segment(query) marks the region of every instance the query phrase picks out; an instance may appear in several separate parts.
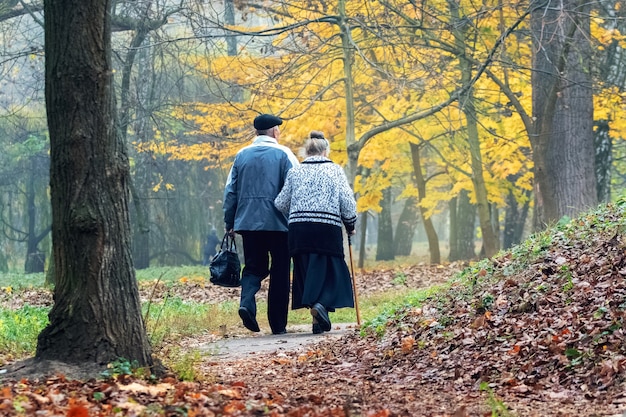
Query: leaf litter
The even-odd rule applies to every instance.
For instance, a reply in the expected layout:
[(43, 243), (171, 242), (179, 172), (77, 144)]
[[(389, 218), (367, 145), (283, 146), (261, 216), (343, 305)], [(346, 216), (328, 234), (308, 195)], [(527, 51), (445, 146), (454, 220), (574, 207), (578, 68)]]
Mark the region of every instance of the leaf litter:
[[(626, 305), (626, 204), (618, 202), (538, 234), (509, 251), (471, 265), (448, 281), (449, 287), (420, 303), (408, 304), (385, 317), (384, 326), (372, 326), (350, 332), (342, 338), (315, 343), (302, 350), (218, 360), (207, 359), (200, 367), (207, 380), (186, 383), (169, 374), (151, 382), (128, 376), (105, 379), (74, 380), (59, 374), (47, 377), (4, 381), (0, 394), (0, 415), (79, 416), (139, 415), (194, 416), (417, 416), (622, 416), (626, 407), (626, 346), (623, 333)], [(397, 284), (397, 269), (356, 274), (361, 294)], [(423, 282), (432, 283), (429, 272), (441, 272), (441, 266), (413, 266), (402, 269), (408, 289)], [(448, 274), (437, 275), (444, 279), (457, 271), (453, 265)]]

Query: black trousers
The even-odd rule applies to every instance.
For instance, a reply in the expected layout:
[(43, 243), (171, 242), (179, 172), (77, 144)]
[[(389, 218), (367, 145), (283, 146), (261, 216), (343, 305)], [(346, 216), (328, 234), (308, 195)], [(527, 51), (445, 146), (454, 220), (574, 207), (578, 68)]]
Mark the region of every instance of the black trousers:
[(248, 308), (256, 317), (256, 302), (255, 295), (260, 289), (262, 280), (270, 276), (268, 295), (268, 319), (270, 327), (273, 333), (284, 331), (287, 323), (290, 288), (290, 257), (288, 249), (288, 233), (272, 231), (240, 231), (243, 240), (244, 260), (244, 265), (241, 282), (241, 293), (240, 306)]

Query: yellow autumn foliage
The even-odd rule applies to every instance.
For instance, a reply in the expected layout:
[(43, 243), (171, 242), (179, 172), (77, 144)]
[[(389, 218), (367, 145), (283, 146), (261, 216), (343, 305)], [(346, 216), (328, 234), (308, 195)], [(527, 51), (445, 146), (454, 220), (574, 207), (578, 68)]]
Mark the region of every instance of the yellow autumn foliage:
[[(237, 56), (189, 54), (185, 59), (206, 75), (213, 88), (227, 97), (234, 91), (239, 94), (237, 100), (206, 103), (194, 102), (180, 107), (171, 115), (183, 126), (194, 126), (185, 132), (186, 139), (159, 131), (158, 143), (142, 146), (142, 150), (184, 161), (202, 161), (210, 168), (227, 168), (235, 153), (253, 139), (252, 120), (258, 113), (275, 113), (283, 118), (281, 141), (296, 153), (311, 130), (323, 130), (331, 143), (331, 159), (345, 166), (349, 160), (346, 150), (347, 124), (345, 59), (335, 5), (321, 0), (273, 4), (279, 27), (294, 25), (295, 29), (277, 34), (267, 42), (267, 48), (242, 46)], [(354, 48), (351, 63), (356, 139), (385, 124), (421, 113), (447, 100), (460, 85), (461, 75), (458, 54), (468, 53), (475, 72), (498, 41), (503, 30), (513, 23), (523, 11), (517, 3), (459, 1), (459, 14), (472, 24), (464, 28), (474, 42), (471, 51), (457, 51), (449, 0), (433, 0), (426, 5), (398, 0), (382, 2), (346, 0), (346, 15), (351, 28), (350, 41)], [(359, 151), (358, 163), (363, 173), (355, 177), (354, 190), (359, 196), (358, 210), (379, 211), (384, 189), (392, 186), (399, 188), (398, 198), (417, 197), (409, 143), (422, 144), (421, 163), (424, 177), (428, 179), (426, 195), (419, 203), (429, 216), (445, 208), (448, 201), (464, 190), (475, 201), (465, 115), (457, 102), (429, 116), (371, 137)], [(503, 207), (510, 192), (522, 203), (526, 197), (524, 192), (532, 189), (532, 160), (526, 127), (507, 96), (492, 77), (497, 77), (515, 96), (527, 113), (531, 114), (531, 87), (530, 83), (531, 41), (523, 35), (526, 24), (521, 24), (519, 33), (506, 39), (489, 68), (473, 87), (484, 176), (490, 203)], [(626, 120), (615, 116), (624, 112), (624, 96), (607, 88), (596, 96), (596, 117), (610, 120), (612, 134), (626, 138)], [(625, 40), (618, 31), (605, 29), (595, 18), (592, 23), (592, 34), (603, 43)], [(248, 32), (269, 27), (244, 27), (240, 25), (232, 29)], [(266, 13), (252, 8), (248, 13)]]

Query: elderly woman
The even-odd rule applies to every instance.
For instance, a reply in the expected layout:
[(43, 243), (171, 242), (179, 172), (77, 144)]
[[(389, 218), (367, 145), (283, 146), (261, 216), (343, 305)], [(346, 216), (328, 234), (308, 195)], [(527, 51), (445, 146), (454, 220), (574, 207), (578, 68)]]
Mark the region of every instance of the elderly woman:
[(289, 170), (284, 186), (274, 202), (276, 207), (289, 217), (289, 229), (288, 234), (289, 250), (294, 262), (292, 298), (292, 309), (309, 308), (313, 319), (312, 331), (316, 334), (331, 330), (331, 323), (328, 312), (340, 308), (354, 306), (350, 274), (344, 258), (342, 226), (345, 226), (347, 233), (353, 234), (357, 217), (355, 199), (343, 169), (329, 159), (329, 143), (322, 132), (312, 131), (303, 148), (305, 158), (300, 165)]

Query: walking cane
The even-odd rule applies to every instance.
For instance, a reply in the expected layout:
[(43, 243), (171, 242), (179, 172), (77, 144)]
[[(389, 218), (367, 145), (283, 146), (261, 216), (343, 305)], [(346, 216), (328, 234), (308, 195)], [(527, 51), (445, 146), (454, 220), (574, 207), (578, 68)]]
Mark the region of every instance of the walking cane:
[(348, 234), (349, 252), (350, 259), (351, 275), (353, 288), (355, 309), (357, 321), (357, 325), (359, 326), (361, 325), (360, 312), (359, 313), (358, 299), (355, 279), (353, 262), (353, 258), (351, 240), (351, 236), (352, 235)]

